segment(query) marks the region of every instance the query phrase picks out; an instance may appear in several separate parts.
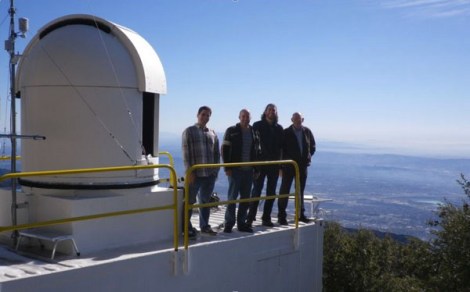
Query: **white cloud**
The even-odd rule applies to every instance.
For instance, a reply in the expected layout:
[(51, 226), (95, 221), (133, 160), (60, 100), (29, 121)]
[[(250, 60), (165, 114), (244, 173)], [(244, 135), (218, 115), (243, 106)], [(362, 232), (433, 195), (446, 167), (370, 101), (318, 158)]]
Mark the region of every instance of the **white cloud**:
[(390, 9), (400, 9), (405, 11), (407, 15), (411, 16), (432, 17), (452, 17), (464, 15), (470, 15), (470, 0), (381, 0), (380, 3), (382, 7)]

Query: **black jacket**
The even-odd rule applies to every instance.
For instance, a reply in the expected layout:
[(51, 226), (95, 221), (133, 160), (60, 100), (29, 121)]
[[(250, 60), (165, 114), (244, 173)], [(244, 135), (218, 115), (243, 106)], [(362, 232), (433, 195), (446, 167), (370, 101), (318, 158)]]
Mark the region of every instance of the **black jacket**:
[(295, 131), (293, 125), (292, 125), (284, 130), (284, 137), (282, 151), (283, 149), (283, 159), (288, 160), (294, 160), (299, 166), (299, 168), (304, 168), (309, 166), (311, 161), (311, 157), (313, 156), (316, 149), (315, 139), (310, 129), (306, 127), (302, 127), (302, 133), (303, 153), (301, 153), (297, 138), (294, 132)]
[[(243, 137), (242, 130), (239, 123), (238, 122), (235, 126), (228, 127), (225, 133), (222, 145), (222, 152), (221, 150), (223, 161), (226, 163), (230, 163), (241, 162), (242, 158), (242, 153)], [(259, 145), (259, 139), (251, 126), (249, 127), (252, 138), (252, 142), (250, 152), (250, 161), (255, 161), (258, 159)], [(224, 168), (227, 169), (227, 167)]]
[(264, 161), (272, 161), (281, 159), (281, 152), (283, 136), (283, 130), (282, 126), (276, 123), (270, 124), (264, 119), (259, 121), (258, 121), (253, 124), (253, 129), (258, 136), (259, 136), (261, 149), (259, 160)]

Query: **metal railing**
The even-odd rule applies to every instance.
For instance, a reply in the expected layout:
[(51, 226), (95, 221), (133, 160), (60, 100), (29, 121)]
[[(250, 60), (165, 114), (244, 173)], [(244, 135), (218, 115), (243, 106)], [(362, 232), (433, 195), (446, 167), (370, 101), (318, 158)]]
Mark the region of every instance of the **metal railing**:
[[(176, 177), (176, 175), (173, 175), (173, 172), (170, 172), (170, 178), (168, 179), (162, 179), (159, 181), (164, 182), (170, 182), (170, 186), (174, 188), (177, 188), (177, 184), (178, 180)], [(174, 168), (174, 161), (173, 157), (170, 152), (164, 151), (162, 151), (158, 153), (160, 156), (163, 155), (167, 156), (167, 157), (169, 161), (169, 165)], [(176, 183), (174, 184), (172, 183), (173, 181), (174, 179)], [(160, 164), (160, 161), (159, 162)]]
[[(1, 157), (0, 155), (0, 160), (11, 160), (11, 156), (6, 156), (2, 155)], [(21, 156), (16, 156), (17, 161), (19, 159), (21, 159)]]
[(298, 221), (300, 205), (299, 195), (300, 191), (299, 168), (296, 162), (292, 160), (281, 160), (279, 161), (268, 161), (250, 162), (232, 163), (210, 164), (200, 164), (194, 165), (187, 169), (185, 176), (184, 213), (184, 249), (187, 250), (189, 245), (189, 238), (188, 234), (189, 226), (189, 210), (195, 208), (210, 207), (222, 205), (225, 205), (243, 202), (249, 202), (280, 198), (287, 198), (292, 194), (284, 194), (244, 199), (221, 201), (211, 203), (197, 204), (189, 204), (189, 181), (188, 177), (197, 169), (206, 168), (234, 167), (249, 166), (255, 167), (258, 166), (262, 166), (286, 164), (291, 164), (295, 170), (295, 227), (298, 228)]
[[(166, 210), (173, 210), (174, 216), (173, 221), (174, 225), (173, 232), (174, 233), (173, 240), (174, 250), (178, 251), (178, 233), (177, 188), (173, 188), (173, 204), (169, 205), (120, 211), (95, 214), (91, 215), (51, 220), (27, 224), (23, 224), (7, 226), (0, 226), (0, 232), (11, 231), (42, 227), (67, 223), (118, 216), (124, 215), (137, 214), (146, 212)], [(79, 174), (86, 173), (111, 172), (119, 171), (134, 170), (160, 168), (165, 168), (169, 169), (171, 178), (171, 184), (176, 186), (176, 173), (174, 167), (171, 165), (156, 164), (158, 165), (121, 166), (115, 167), (91, 168), (64, 170), (24, 172), (11, 173), (0, 176), (0, 182), (9, 179), (14, 179), (24, 177), (42, 176), (61, 175)], [(170, 162), (171, 164), (172, 159), (171, 157)]]
[[(74, 222), (126, 215), (165, 210), (173, 210), (174, 217), (173, 220), (174, 225), (173, 232), (173, 242), (174, 250), (178, 251), (178, 214), (177, 209), (178, 205), (177, 194), (177, 185), (176, 172), (174, 168), (174, 160), (170, 153), (166, 152), (159, 152), (160, 155), (168, 155), (170, 164), (110, 167), (44, 171), (25, 172), (11, 173), (0, 176), (0, 182), (9, 179), (13, 179), (26, 177), (60, 175), (64, 175), (88, 173), (109, 172), (146, 169), (159, 168), (165, 168), (170, 170), (170, 185), (173, 186), (173, 204), (169, 205), (103, 213), (52, 220), (7, 226), (0, 226), (0, 232), (12, 231), (56, 225)], [(280, 198), (287, 198), (293, 194), (284, 194), (252, 198), (222, 201), (202, 204), (189, 204), (189, 182), (188, 177), (194, 171), (201, 168), (211, 168), (253, 166), (251, 167), (288, 164), (293, 165), (295, 172), (295, 228), (298, 229), (298, 221), (300, 205), (299, 195), (300, 191), (299, 170), (297, 163), (292, 160), (281, 160), (279, 161), (266, 161), (235, 163), (205, 164), (193, 165), (187, 170), (185, 175), (184, 200), (184, 249), (188, 251), (189, 241), (188, 233), (189, 225), (189, 211), (190, 209), (257, 201)]]

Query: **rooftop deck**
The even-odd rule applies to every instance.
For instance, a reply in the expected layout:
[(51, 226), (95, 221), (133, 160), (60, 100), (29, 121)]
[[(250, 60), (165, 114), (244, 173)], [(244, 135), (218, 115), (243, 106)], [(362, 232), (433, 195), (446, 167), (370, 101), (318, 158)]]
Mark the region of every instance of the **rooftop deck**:
[[(164, 291), (184, 291), (188, 289), (211, 291), (306, 291), (321, 291), (321, 263), (323, 235), (321, 220), (306, 224), (300, 222), (298, 231), (294, 227), (293, 217), (291, 214), (288, 226), (281, 226), (276, 223), (274, 227), (268, 228), (260, 225), (260, 220), (253, 222), (254, 233), (239, 232), (235, 227), (232, 233), (219, 232), (216, 236), (199, 234), (196, 240), (190, 240), (187, 253), (183, 247), (183, 237), (180, 235), (180, 249), (174, 253), (172, 240), (140, 244), (90, 253), (82, 253), (80, 257), (58, 253), (54, 259), (50, 260), (50, 251), (41, 251), (36, 245), (29, 248), (26, 244), (19, 253), (15, 252), (14, 247), (0, 246), (0, 291), (25, 291), (35, 286), (38, 292), (53, 289), (72, 291), (96, 291), (100, 289), (120, 291), (153, 291), (148, 287), (158, 287)], [(225, 208), (220, 207), (211, 213), (210, 223), (216, 231), (224, 220)], [(202, 282), (196, 279), (206, 279), (217, 276), (217, 282)], [(198, 227), (198, 215), (196, 211), (192, 218), (193, 225)], [(299, 239), (297, 248), (293, 242), (297, 234)], [(240, 283), (239, 276), (246, 280)], [(244, 267), (243, 272), (238, 269)]]

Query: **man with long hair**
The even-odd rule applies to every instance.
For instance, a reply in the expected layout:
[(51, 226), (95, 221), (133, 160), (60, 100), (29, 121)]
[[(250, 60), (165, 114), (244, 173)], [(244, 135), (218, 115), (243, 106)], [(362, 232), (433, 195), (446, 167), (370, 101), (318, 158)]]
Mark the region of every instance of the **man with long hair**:
[[(283, 134), (283, 127), (278, 124), (277, 106), (273, 104), (268, 104), (265, 109), (261, 117), (261, 120), (254, 123), (253, 128), (260, 140), (260, 147), (259, 160), (264, 161), (273, 161), (281, 159), (281, 153)], [(271, 196), (276, 195), (276, 190), (279, 174), (280, 165), (267, 165), (259, 168), (260, 173), (253, 183), (252, 198), (260, 197), (262, 191), (264, 186), (265, 179), (267, 179), (266, 196)], [(262, 219), (262, 225), (268, 227), (273, 227), (274, 225), (271, 220), (271, 215), (274, 199), (267, 199), (264, 204)], [(247, 223), (250, 227), (255, 219), (259, 202), (257, 201), (251, 203), (247, 219)]]

